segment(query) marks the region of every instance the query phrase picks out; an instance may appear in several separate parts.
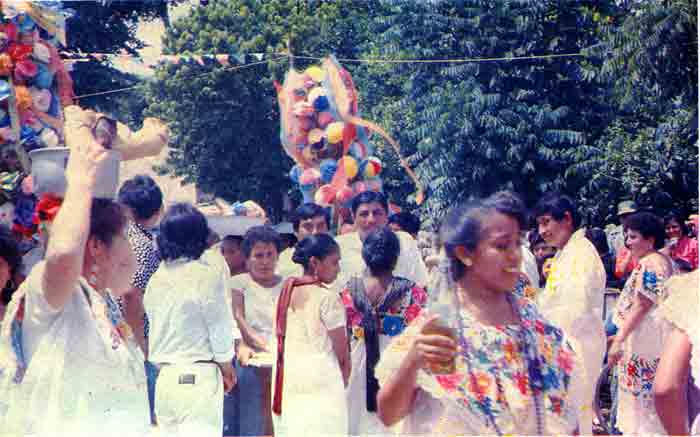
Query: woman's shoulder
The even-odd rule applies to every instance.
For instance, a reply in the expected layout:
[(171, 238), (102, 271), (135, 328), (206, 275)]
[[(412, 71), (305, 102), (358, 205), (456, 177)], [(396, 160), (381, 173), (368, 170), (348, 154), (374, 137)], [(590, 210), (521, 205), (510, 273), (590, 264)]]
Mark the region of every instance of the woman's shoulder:
[(673, 271), (673, 264), (670, 258), (666, 255), (659, 252), (653, 252), (640, 260), (637, 268), (645, 272), (652, 272), (659, 276), (667, 277), (671, 275)]
[(249, 273), (242, 273), (237, 275), (232, 276), (229, 280), (229, 288), (244, 290), (250, 287), (250, 285), (253, 281)]

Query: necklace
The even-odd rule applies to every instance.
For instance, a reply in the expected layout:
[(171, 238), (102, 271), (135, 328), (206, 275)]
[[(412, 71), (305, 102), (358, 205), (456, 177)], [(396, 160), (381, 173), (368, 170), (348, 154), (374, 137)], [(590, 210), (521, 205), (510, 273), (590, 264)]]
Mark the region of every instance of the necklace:
[[(528, 338), (528, 332), (522, 324), (522, 319), (518, 308), (509, 294), (508, 299), (514, 312), (518, 318), (519, 326), (517, 338), (519, 349), (524, 355), (529, 386), (534, 400), (537, 430), (537, 435), (544, 435), (544, 418), (542, 408), (543, 384), (540, 359), (537, 350), (536, 339)], [(476, 359), (476, 350), (464, 335), (466, 329), (462, 313), (458, 311), (458, 319), (460, 331), (459, 340), (461, 350), (467, 366), (469, 384), (476, 384), (476, 379), (471, 361)], [(499, 436), (504, 435), (496, 421), (495, 416), (486, 399), (478, 399), (477, 402), (488, 423), (496, 432)], [(500, 378), (496, 373), (503, 366), (496, 366), (493, 370), (499, 397), (506, 403), (505, 393)]]

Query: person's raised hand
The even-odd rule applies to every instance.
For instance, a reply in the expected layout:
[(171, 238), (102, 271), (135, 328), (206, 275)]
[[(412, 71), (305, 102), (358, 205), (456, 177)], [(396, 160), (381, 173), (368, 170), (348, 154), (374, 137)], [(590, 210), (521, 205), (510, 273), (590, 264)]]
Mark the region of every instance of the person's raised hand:
[(65, 173), (68, 184), (77, 185), (87, 190), (91, 190), (97, 185), (97, 176), (106, 162), (110, 152), (99, 144), (93, 136), (93, 127), (96, 120), (97, 114), (92, 111), (82, 109), (76, 106), (71, 106), (65, 109), (66, 120), (65, 131), (65, 141), (71, 152), (67, 164)]

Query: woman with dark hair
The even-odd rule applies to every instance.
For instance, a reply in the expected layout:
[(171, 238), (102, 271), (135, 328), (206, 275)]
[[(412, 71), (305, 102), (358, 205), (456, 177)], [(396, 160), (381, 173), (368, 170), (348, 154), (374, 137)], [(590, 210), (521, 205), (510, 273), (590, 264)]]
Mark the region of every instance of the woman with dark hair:
[(393, 275), (400, 253), (400, 241), (396, 234), (384, 226), (368, 234), (363, 242), (362, 257), (367, 268), (363, 276), (357, 276), (350, 279), (341, 293), (342, 300), (346, 308), (352, 363), (352, 371), (348, 387), (350, 435), (381, 434), (389, 434), (389, 429), (382, 424), (377, 415), (376, 395), (380, 387), (373, 371), (384, 350), (392, 338), (402, 333), (405, 328), (427, 304), (427, 292), (410, 280)]
[(283, 285), (283, 278), (276, 274), (277, 262), (281, 244), (280, 236), (270, 225), (252, 227), (247, 231), (242, 244), (242, 248), (249, 272), (232, 277), (229, 286), (232, 291), (233, 312), (242, 336), (237, 348), (236, 359), (236, 368), (240, 383), (232, 394), (238, 407), (233, 423), (238, 423), (240, 429), (227, 431), (233, 435), (248, 436), (272, 435), (271, 398), (271, 372), (273, 357), (275, 306)]
[(6, 379), (1, 397), (9, 406), (3, 422), (0, 416), (0, 429), (9, 435), (71, 435), (144, 436), (150, 427), (143, 355), (114, 299), (128, 290), (135, 267), (134, 257), (126, 235), (127, 218), (123, 208), (112, 200), (92, 198), (103, 182), (98, 177), (110, 159), (108, 151), (95, 141), (90, 126), (90, 113), (74, 107), (66, 124), (66, 143), (71, 149), (65, 173), (67, 185), (63, 203), (52, 225), (45, 260), (36, 265), (13, 297), (0, 332), (0, 355)]
[(274, 431), (276, 436), (326, 435), (341, 436), (348, 433), (347, 404), (345, 390), (350, 372), (350, 362), (347, 344), (345, 310), (336, 292), (327, 287), (335, 281), (339, 271), (340, 252), (337, 244), (332, 237), (325, 233), (306, 237), (297, 244), (294, 251), (293, 261), (303, 267), (304, 276), (300, 278), (288, 278), (277, 303), (276, 318), (276, 362), (273, 375), (273, 405)]
[(618, 377), (618, 407), (617, 426), (624, 434), (664, 434), (665, 432), (654, 407), (652, 385), (664, 343), (670, 330), (670, 325), (659, 316), (658, 306), (664, 298), (663, 283), (674, 273), (671, 260), (658, 251), (664, 246), (665, 234), (663, 224), (657, 216), (648, 212), (638, 212), (630, 216), (626, 222), (626, 246), (639, 262), (627, 281), (617, 302), (612, 322), (619, 328), (612, 342), (608, 354), (608, 363), (612, 366), (617, 365)]
[(394, 340), (384, 353), (376, 370), (381, 386), (378, 396), (379, 415), (385, 424), (391, 425), (405, 418), (402, 434), (441, 435), (546, 435), (575, 433), (578, 427), (579, 364), (562, 331), (543, 319), (532, 302), (513, 291), (520, 278), (521, 232), (525, 225), (524, 212), (515, 210), (502, 198), (490, 198), (451, 210), (444, 222), (441, 232), (450, 266), (443, 295), (443, 306), (421, 312), (403, 334)]
[[(131, 219), (127, 228), (127, 237), (135, 254), (137, 267), (132, 279), (132, 287), (123, 297), (120, 302), (127, 322), (130, 326), (148, 360), (148, 323), (143, 304), (143, 295), (149, 280), (158, 268), (160, 260), (154, 241), (152, 230), (157, 225), (163, 209), (163, 197), (161, 189), (151, 177), (146, 175), (139, 175), (124, 182), (119, 190), (118, 197), (119, 202), (127, 208), (130, 213)], [(147, 361), (146, 363), (149, 403), (152, 421), (155, 423), (153, 408), (156, 369)]]
[(159, 427), (164, 433), (176, 435), (220, 436), (223, 425), (223, 395), (232, 389), (237, 379), (231, 363), (235, 350), (235, 326), (228, 302), (225, 283), (221, 273), (199, 258), (206, 248), (209, 231), (205, 216), (190, 204), (180, 203), (171, 206), (162, 220), (157, 240), (163, 261), (148, 283), (143, 303), (150, 321), (149, 349), (151, 361), (159, 370), (155, 391), (154, 412)]
[(689, 236), (687, 225), (680, 215), (676, 213), (671, 213), (664, 217), (664, 222), (667, 244), (661, 252), (669, 256), (675, 261), (680, 260), (689, 265), (691, 271), (698, 268), (699, 257), (698, 240)]

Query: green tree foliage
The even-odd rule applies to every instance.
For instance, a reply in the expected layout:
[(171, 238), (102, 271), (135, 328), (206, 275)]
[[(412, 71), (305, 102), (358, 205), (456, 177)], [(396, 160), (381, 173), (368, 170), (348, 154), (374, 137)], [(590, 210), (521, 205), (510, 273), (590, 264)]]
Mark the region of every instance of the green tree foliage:
[(616, 202), (625, 198), (631, 198), (662, 213), (672, 208), (687, 213), (698, 208), (698, 137), (697, 2), (689, 0), (654, 1), (632, 2), (622, 9), (618, 18), (602, 29), (603, 41), (589, 50), (605, 59), (600, 76), (601, 84), (610, 88), (613, 93), (616, 114), (615, 121), (592, 148), (581, 150), (569, 171), (586, 181), (579, 193), (579, 199), (585, 214), (594, 222), (609, 221), (614, 216)]
[[(193, 10), (191, 15), (172, 24), (164, 39), (165, 52), (172, 54), (229, 54), (238, 59), (231, 68), (193, 63), (160, 66), (147, 93), (148, 114), (162, 119), (169, 123), (174, 134), (167, 169), (195, 183), (200, 189), (232, 201), (251, 199), (265, 206), (271, 216), (279, 218), (282, 211), (283, 195), (292, 188), (287, 174), (293, 163), (282, 151), (279, 136), (279, 116), (273, 79), (282, 81), (289, 64), (286, 56), (275, 56), (286, 51), (289, 40), (294, 54), (320, 56), (334, 53), (340, 57), (357, 57), (358, 45), (354, 39), (361, 33), (356, 26), (363, 3), (339, 2), (300, 2), (292, 0), (274, 0), (263, 2), (252, 0), (219, 0)], [(239, 64), (256, 62), (253, 56), (238, 56), (263, 52), (267, 61), (247, 68), (238, 68)], [(298, 70), (315, 61), (298, 57), (295, 65)]]
[[(144, 43), (136, 35), (137, 25), (140, 20), (149, 20), (163, 18), (163, 10), (167, 11), (167, 2), (159, 0), (131, 1), (110, 0), (106, 1), (63, 1), (64, 6), (76, 12), (67, 22), (68, 52), (81, 55), (90, 54), (126, 54), (137, 56), (138, 50), (144, 47)], [(71, 73), (73, 78), (75, 94), (79, 96), (132, 87), (141, 83), (141, 77), (118, 70), (108, 58), (90, 56), (89, 62), (76, 62)], [(133, 127), (140, 126), (145, 105), (142, 91), (137, 89), (132, 91), (97, 95), (81, 98), (78, 104), (82, 106), (113, 114)]]
[[(600, 62), (593, 57), (563, 57), (550, 59), (442, 64), (373, 64), (364, 84), (370, 84), (372, 114), (390, 128), (416, 166), (420, 177), (430, 188), (426, 208), (421, 209), (424, 218), (439, 217), (451, 205), (468, 197), (485, 195), (498, 189), (508, 188), (520, 192), (530, 203), (547, 190), (571, 188), (564, 178), (564, 171), (574, 158), (571, 150), (594, 143), (611, 116), (605, 97), (606, 90), (592, 81)], [(367, 43), (367, 56), (398, 59), (442, 59), (518, 57), (533, 55), (578, 53), (582, 48), (597, 42), (594, 13), (599, 12), (601, 2), (543, 2), (436, 1), (430, 2), (386, 1), (386, 16), (374, 20), (372, 29), (376, 36)], [(411, 186), (388, 175), (388, 186), (409, 192)]]

